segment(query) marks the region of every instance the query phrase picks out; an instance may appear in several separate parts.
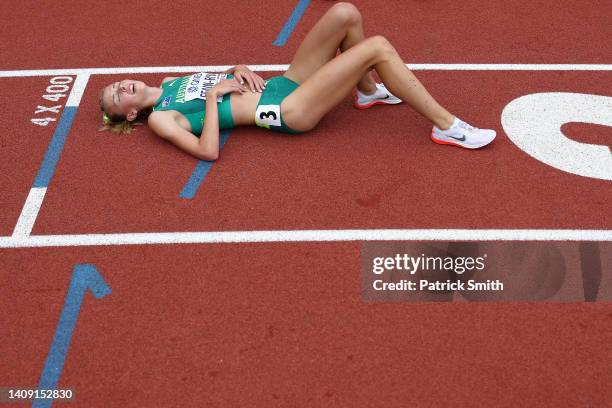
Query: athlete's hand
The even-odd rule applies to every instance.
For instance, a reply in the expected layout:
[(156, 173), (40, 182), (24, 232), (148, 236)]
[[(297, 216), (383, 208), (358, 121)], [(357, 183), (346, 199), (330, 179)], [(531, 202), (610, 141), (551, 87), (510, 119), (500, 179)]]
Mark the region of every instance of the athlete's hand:
[(247, 88), (239, 83), (233, 79), (227, 79), (221, 81), (211, 88), (206, 94), (213, 94), (217, 96), (222, 96), (231, 93), (243, 93), (247, 92)]
[(249, 88), (253, 92), (262, 92), (265, 87), (265, 82), (259, 75), (252, 71), (245, 65), (239, 65), (235, 67), (233, 74), (236, 80), (241, 84), (247, 83)]

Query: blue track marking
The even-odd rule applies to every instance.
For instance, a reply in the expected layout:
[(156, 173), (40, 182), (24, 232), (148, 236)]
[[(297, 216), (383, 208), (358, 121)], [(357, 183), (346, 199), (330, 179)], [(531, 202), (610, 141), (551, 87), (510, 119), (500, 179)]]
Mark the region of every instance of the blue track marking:
[(66, 106), (63, 111), (56, 129), (49, 145), (42, 164), (32, 187), (48, 187), (58, 162), (68, 134), (71, 127), (78, 108), (74, 106)]
[(310, 3), (310, 0), (300, 0), (274, 42), (273, 41), (273, 45), (278, 46), (284, 46), (291, 35), (294, 29), (297, 25)]
[[(204, 180), (206, 176), (212, 168), (213, 162), (200, 160), (179, 196), (180, 198), (189, 199), (193, 199), (201, 184)], [(226, 129), (220, 132), (219, 150), (221, 150), (229, 138), (231, 131)]]
[[(112, 292), (94, 265), (88, 264), (75, 265), (69, 288), (66, 297), (64, 305), (40, 379), (38, 389), (43, 390), (56, 389), (64, 364), (66, 356), (81, 307), (82, 301), (89, 288), (93, 294), (99, 300)], [(52, 406), (53, 399), (34, 400), (31, 408), (48, 408)]]

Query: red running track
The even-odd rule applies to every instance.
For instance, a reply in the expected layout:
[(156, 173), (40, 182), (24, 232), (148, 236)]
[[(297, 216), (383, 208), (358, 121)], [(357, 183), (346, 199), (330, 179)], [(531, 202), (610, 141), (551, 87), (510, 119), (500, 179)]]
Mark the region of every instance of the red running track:
[[(94, 263), (114, 292), (102, 300), (85, 298), (59, 385), (76, 390), (75, 407), (300, 406), (603, 406), (610, 402), (612, 314), (609, 304), (447, 303), (362, 303), (359, 297), (359, 244), (350, 242), (56, 248), (0, 250), (0, 355), (0, 386), (36, 386), (75, 264)], [(469, 122), (495, 128), (500, 135), (492, 146), (476, 153), (435, 145), (428, 140), (429, 124), (405, 106), (355, 111), (348, 99), (309, 134), (295, 138), (253, 129), (236, 129), (193, 201), (178, 197), (196, 162), (142, 129), (127, 138), (97, 133), (99, 87), (120, 77), (95, 75), (91, 78), (32, 234), (350, 228), (533, 228), (610, 229), (610, 183), (566, 174), (532, 159), (510, 142), (501, 129), (500, 114), (506, 103), (527, 93), (555, 91), (608, 94), (612, 80), (607, 72), (422, 72), (416, 73), (441, 102)], [(270, 45), (293, 8), (293, 2), (250, 3), (233, 1), (216, 4), (172, 3), (177, 15), (166, 16), (167, 3), (149, 2), (146, 10), (124, 9), (124, 3), (79, 2), (79, 9), (48, 1), (0, 6), (4, 17), (1, 70), (88, 67), (248, 64), (286, 64), (308, 28), (331, 4), (314, 0), (285, 48)], [(368, 34), (383, 33), (410, 63), (610, 63), (610, 5), (581, 2), (541, 2), (355, 2), (363, 13)], [(10, 236), (54, 130), (32, 126), (29, 121), (49, 78), (0, 79), (6, 98), (0, 100), (2, 135), (0, 235)], [(570, 123), (563, 130), (576, 141), (609, 145), (610, 128)], [(140, 76), (155, 83), (165, 75)], [(183, 17), (197, 14), (199, 25)], [(104, 36), (112, 26), (113, 41)]]

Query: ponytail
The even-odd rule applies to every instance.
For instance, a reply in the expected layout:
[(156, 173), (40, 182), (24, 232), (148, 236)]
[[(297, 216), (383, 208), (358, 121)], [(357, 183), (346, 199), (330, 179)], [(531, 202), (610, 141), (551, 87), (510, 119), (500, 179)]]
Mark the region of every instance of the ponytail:
[(109, 114), (105, 111), (101, 96), (99, 101), (102, 114), (102, 126), (98, 128), (98, 131), (104, 131), (109, 130), (114, 133), (119, 134), (130, 134), (135, 128), (135, 126), (140, 126), (148, 117), (152, 111), (152, 108), (145, 109), (139, 112), (138, 115), (134, 121), (128, 121), (126, 117), (122, 115), (113, 115)]

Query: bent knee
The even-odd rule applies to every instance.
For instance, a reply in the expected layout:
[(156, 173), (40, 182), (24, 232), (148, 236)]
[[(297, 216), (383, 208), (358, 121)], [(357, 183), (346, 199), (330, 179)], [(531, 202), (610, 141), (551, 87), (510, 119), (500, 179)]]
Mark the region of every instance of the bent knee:
[(373, 47), (378, 48), (384, 49), (389, 48), (393, 48), (393, 47), (389, 41), (384, 36), (380, 35), (376, 35), (366, 39), (365, 41), (368, 41)]
[(306, 111), (302, 105), (303, 104), (287, 103), (284, 100), (281, 106), (281, 114), (284, 121), (291, 129), (301, 132), (306, 132), (311, 130), (317, 125), (321, 118), (316, 116), (311, 112)]
[(339, 2), (334, 5), (330, 10), (330, 11), (339, 22), (344, 25), (353, 25), (361, 22), (362, 18), (360, 13), (356, 6), (351, 3), (347, 2)]
[(395, 52), (395, 50), (391, 43), (382, 35), (375, 35), (377, 36), (370, 37), (363, 41), (367, 47), (377, 51), (381, 54), (387, 54)]

